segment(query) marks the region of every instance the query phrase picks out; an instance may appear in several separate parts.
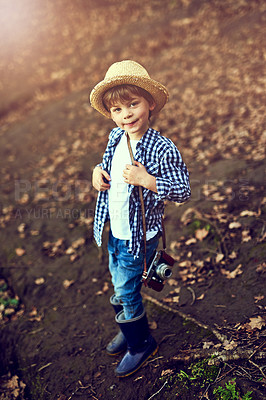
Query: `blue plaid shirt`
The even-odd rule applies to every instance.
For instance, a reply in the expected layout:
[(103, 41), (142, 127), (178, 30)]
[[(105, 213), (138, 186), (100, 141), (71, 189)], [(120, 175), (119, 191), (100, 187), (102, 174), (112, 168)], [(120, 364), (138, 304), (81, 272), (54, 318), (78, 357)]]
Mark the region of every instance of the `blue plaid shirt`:
[[(147, 232), (153, 230), (162, 231), (161, 221), (164, 213), (164, 201), (167, 200), (181, 203), (188, 199), (191, 194), (189, 180), (189, 175), (186, 167), (177, 148), (169, 138), (163, 137), (160, 133), (150, 127), (137, 144), (135, 159), (145, 166), (148, 173), (156, 177), (156, 185), (158, 193), (153, 192), (143, 187), (143, 195), (145, 207), (146, 226)], [(132, 234), (131, 240), (129, 242), (129, 252), (136, 256), (139, 254), (143, 233), (141, 207), (139, 196), (138, 187), (129, 184), (129, 222)], [(98, 246), (101, 246), (104, 225), (109, 219), (108, 196), (108, 190), (99, 192), (96, 205), (94, 223), (94, 237)], [(110, 174), (113, 155), (117, 145), (125, 131), (120, 128), (114, 128), (109, 135), (109, 140), (100, 166)]]

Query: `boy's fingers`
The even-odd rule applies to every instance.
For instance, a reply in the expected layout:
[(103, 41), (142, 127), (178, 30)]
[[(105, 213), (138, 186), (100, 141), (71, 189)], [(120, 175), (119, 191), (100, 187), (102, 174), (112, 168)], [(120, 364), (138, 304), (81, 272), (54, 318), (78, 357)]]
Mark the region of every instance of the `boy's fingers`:
[(105, 171), (102, 171), (103, 176), (109, 181), (111, 180), (111, 178), (109, 174)]

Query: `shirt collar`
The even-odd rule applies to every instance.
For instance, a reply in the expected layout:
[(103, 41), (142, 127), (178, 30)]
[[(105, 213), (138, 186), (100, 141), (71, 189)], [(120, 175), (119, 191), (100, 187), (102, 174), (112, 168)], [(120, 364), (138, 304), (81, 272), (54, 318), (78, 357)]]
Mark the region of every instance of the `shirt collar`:
[[(149, 146), (153, 147), (153, 145), (156, 141), (158, 137), (159, 133), (159, 132), (151, 128), (148, 128), (148, 129), (144, 134), (137, 144), (137, 148), (142, 147), (142, 148), (146, 148)], [(118, 127), (113, 130), (113, 134), (111, 138), (110, 139), (109, 145), (111, 146), (115, 146), (121, 138), (125, 131)]]

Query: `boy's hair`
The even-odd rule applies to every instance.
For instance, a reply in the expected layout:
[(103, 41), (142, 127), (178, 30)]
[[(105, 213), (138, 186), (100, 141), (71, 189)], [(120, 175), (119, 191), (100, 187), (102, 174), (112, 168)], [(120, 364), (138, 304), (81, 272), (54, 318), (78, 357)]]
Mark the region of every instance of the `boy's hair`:
[(145, 90), (137, 86), (128, 84), (123, 84), (125, 85), (119, 85), (111, 88), (105, 92), (102, 99), (103, 101), (104, 106), (109, 113), (111, 107), (113, 106), (119, 101), (121, 102), (131, 100), (132, 96), (137, 95), (143, 97), (147, 100), (150, 105), (154, 103), (154, 100), (150, 93), (149, 93)]

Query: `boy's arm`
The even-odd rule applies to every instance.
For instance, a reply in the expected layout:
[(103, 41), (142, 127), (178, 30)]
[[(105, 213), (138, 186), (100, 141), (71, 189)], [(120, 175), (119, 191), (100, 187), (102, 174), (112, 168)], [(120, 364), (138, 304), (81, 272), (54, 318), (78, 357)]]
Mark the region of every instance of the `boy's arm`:
[(160, 161), (160, 175), (156, 177), (157, 196), (159, 200), (167, 200), (176, 202), (181, 203), (189, 199), (191, 195), (190, 185), (189, 178), (189, 174), (186, 166), (177, 148), (166, 151), (164, 155)]

